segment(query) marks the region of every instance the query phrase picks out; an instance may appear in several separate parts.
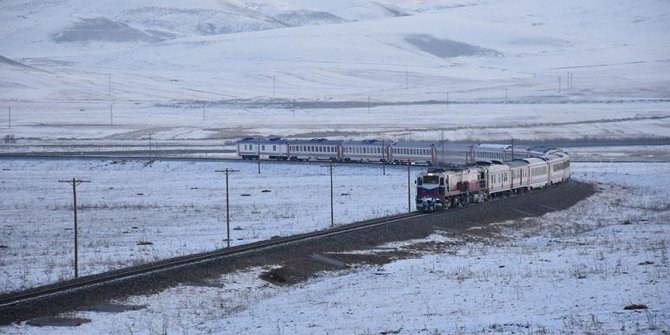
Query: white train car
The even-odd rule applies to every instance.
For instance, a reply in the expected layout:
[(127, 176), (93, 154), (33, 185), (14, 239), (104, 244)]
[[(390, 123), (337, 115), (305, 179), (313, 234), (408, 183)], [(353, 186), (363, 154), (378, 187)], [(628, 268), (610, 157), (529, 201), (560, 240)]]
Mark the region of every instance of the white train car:
[(456, 143), (441, 142), (435, 144), (436, 161), (436, 165), (441, 166), (460, 166), (470, 164), (474, 164), (476, 160), (473, 148), (473, 145)]
[(249, 137), (238, 141), (237, 146), (237, 154), (243, 159), (265, 159), (288, 160), (288, 140), (279, 138), (273, 138), (265, 139)]
[(512, 145), (502, 144), (478, 144), (473, 146), (473, 150), (475, 161), (487, 161), (498, 160), (503, 162), (512, 160), (511, 153), (512, 149)]
[(342, 149), (341, 145), (342, 141), (330, 140), (319, 138), (318, 139), (302, 140), (294, 140), (289, 142), (289, 155), (291, 160), (307, 161), (312, 160), (321, 160), (340, 161), (342, 158)]
[(409, 163), (420, 164), (431, 166), (435, 164), (437, 158), (436, 156), (435, 143), (426, 141), (425, 142), (419, 141), (414, 142), (394, 142), (387, 148), (388, 152), (387, 153), (388, 156), (387, 161), (395, 164), (405, 164)]
[(388, 159), (386, 147), (388, 147), (384, 141), (370, 139), (370, 140), (342, 142), (343, 161), (348, 162), (383, 162)]
[(570, 175), (570, 160), (568, 154), (563, 152), (557, 151), (547, 156), (545, 156), (550, 167), (549, 172), (549, 183), (552, 184), (563, 182), (565, 180), (569, 179)]
[(510, 167), (511, 179), (511, 185), (510, 187), (513, 193), (518, 193), (526, 191), (528, 189), (526, 180), (527, 181), (529, 177), (529, 163), (524, 160), (519, 159), (507, 162), (505, 163)]
[(525, 158), (527, 159), (522, 159), (528, 163), (529, 176), (527, 185), (529, 189), (540, 188), (547, 186), (549, 177), (549, 166), (547, 162), (543, 159), (539, 158)]
[(486, 167), (487, 174), (487, 178), (488, 192), (491, 197), (496, 197), (502, 195), (508, 195), (511, 191), (512, 181), (511, 170), (509, 166), (505, 164), (499, 163), (494, 163)]

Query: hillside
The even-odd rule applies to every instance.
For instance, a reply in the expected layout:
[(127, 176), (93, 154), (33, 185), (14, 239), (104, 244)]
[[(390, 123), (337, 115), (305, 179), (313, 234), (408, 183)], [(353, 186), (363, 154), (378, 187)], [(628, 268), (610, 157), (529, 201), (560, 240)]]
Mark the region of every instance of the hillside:
[(91, 2), (80, 0), (59, 1), (3, 1), (0, 5), (0, 56), (46, 71), (50, 74), (0, 62), (2, 99), (34, 100), (109, 99), (107, 74), (112, 74), (113, 100), (214, 100), (240, 98), (261, 98), (363, 100), (369, 96), (383, 100), (408, 101), (445, 98), (445, 91), (458, 99), (482, 99), (504, 96), (506, 89), (518, 98), (553, 99), (559, 94), (559, 76), (563, 98), (668, 98), (670, 90), (668, 75), (670, 67), (668, 40), (670, 6), (665, 1), (569, 1), (565, 3), (526, 1), (375, 1), (355, 0), (332, 2), (290, 0), (262, 3), (247, 0), (203, 1), (166, 5), (159, 1)]

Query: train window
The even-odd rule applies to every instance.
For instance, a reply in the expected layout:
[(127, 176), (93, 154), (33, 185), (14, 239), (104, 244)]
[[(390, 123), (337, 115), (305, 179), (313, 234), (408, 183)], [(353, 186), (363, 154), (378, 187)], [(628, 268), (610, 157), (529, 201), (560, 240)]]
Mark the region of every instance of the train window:
[(265, 145), (262, 145), (261, 148), (261, 150), (265, 151)]
[(273, 149), (271, 150), (276, 151), (276, 145), (273, 145)]
[(442, 176), (440, 179), (440, 184), (439, 182), (440, 185), (444, 185), (444, 179)]

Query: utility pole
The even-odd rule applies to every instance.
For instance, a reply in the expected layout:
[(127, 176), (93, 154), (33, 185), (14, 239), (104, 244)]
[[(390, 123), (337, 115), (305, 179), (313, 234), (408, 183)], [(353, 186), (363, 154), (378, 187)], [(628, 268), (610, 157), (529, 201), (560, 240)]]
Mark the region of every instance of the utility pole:
[(257, 138), (257, 166), (258, 174), (261, 174), (261, 167), (260, 160), (261, 162), (260, 149), (260, 138)]
[(329, 165), (330, 179), (330, 201), (331, 221), (331, 229), (334, 225), (334, 214), (333, 187), (333, 165), (332, 160)]
[(230, 246), (230, 225), (229, 202), (229, 175), (236, 172), (239, 172), (239, 170), (235, 170), (226, 168), (225, 170), (215, 170), (215, 172), (220, 173), (224, 173), (226, 177), (226, 225), (227, 239), (226, 239), (228, 249)]
[(91, 182), (87, 180), (79, 180), (74, 178), (71, 180), (59, 180), (58, 183), (68, 183), (72, 185), (73, 195), (74, 224), (74, 269), (75, 279), (78, 278), (78, 232), (77, 209), (77, 204), (76, 187), (82, 183)]
[(446, 163), (445, 152), (444, 134), (444, 130), (442, 130), (441, 133), (440, 141), (441, 151), (441, 157), (439, 161), (438, 159), (438, 164), (440, 160), (444, 163)]
[(384, 139), (382, 139), (381, 153), (382, 161), (382, 167), (383, 175), (385, 175), (385, 171), (386, 159), (386, 154), (385, 150), (386, 148)]
[(408, 207), (408, 212), (411, 213), (411, 194), (410, 181), (411, 163), (409, 159), (407, 162), (407, 187)]

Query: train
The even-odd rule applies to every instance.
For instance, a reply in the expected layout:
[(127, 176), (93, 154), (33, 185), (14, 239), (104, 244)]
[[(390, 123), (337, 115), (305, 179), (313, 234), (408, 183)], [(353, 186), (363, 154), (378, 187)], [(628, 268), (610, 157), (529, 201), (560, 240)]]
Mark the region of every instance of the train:
[(237, 142), (237, 154), (243, 159), (266, 159), (300, 161), (371, 162), (399, 164), (425, 165), (429, 167), (427, 171), (419, 173), (415, 179), (416, 189), (415, 207), (418, 211), (425, 212), (464, 206), (549, 186), (567, 181), (570, 177), (570, 157), (568, 153), (560, 149), (542, 146), (523, 148), (509, 144), (475, 144), (453, 143), (441, 141), (395, 141), (372, 139), (356, 141), (331, 140), (322, 138), (306, 139), (262, 138), (246, 137)]
[(332, 140), (323, 138), (305, 139), (265, 138), (246, 137), (237, 142), (237, 155), (243, 159), (261, 159), (299, 161), (367, 162), (378, 162), (392, 164), (405, 164), (435, 166), (458, 166), (493, 160), (508, 161), (514, 159), (519, 159), (537, 157), (545, 154), (539, 152), (540, 147), (528, 148), (521, 148), (508, 144), (466, 144), (437, 141), (398, 141), (371, 139), (355, 141)]
[(456, 168), (430, 168), (425, 172), (419, 173), (415, 181), (416, 185), (416, 210), (423, 212), (430, 212), (482, 202), (495, 198), (508, 196), (550, 186), (568, 181), (570, 177), (570, 156), (565, 152), (559, 149), (548, 148), (533, 148), (534, 157), (504, 161), (494, 159)]

